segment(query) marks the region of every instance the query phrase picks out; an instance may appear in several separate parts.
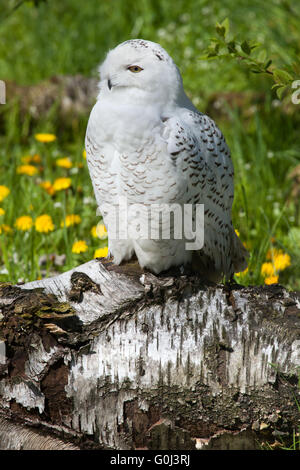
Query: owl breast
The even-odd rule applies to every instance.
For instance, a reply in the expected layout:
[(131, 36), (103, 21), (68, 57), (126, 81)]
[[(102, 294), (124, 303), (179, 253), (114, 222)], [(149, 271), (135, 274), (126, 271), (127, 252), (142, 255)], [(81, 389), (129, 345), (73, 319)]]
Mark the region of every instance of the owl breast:
[[(174, 215), (170, 218), (169, 207), (175, 204), (181, 207), (187, 200), (187, 184), (167, 150), (167, 144), (165, 133), (165, 126), (160, 117), (156, 119), (151, 115), (146, 124), (140, 126), (130, 121), (127, 127), (116, 128), (113, 136), (104, 129), (100, 132), (93, 134), (93, 128), (88, 129), (86, 140), (88, 165), (98, 205), (108, 231), (109, 249), (116, 263), (129, 259), (135, 252), (142, 267), (147, 267), (157, 273), (170, 267), (174, 258), (178, 258), (178, 264), (182, 264), (191, 257), (183, 248), (184, 239), (174, 239)], [(116, 218), (125, 213), (126, 203), (126, 234), (119, 226), (116, 234)]]

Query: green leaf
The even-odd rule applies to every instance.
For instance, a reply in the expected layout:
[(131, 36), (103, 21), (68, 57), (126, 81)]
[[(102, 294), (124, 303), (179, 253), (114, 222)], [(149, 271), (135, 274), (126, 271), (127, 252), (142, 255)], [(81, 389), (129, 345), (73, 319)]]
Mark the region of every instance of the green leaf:
[(227, 43), (227, 48), (230, 53), (234, 53), (238, 52), (236, 50), (236, 45), (235, 41), (231, 41)]
[(282, 84), (275, 83), (271, 88), (273, 90), (274, 89), (278, 89), (276, 88), (282, 87)]
[(251, 48), (249, 44), (245, 39), (241, 45), (241, 48), (243, 52), (244, 52), (248, 55), (252, 54), (251, 53)]
[(251, 67), (252, 67), (260, 72), (262, 71), (260, 65), (258, 64), (250, 58), (245, 56), (243, 59), (243, 63), (249, 65)]
[(229, 33), (230, 27), (229, 19), (227, 18), (225, 18), (223, 22), (221, 24), (222, 27), (225, 28), (225, 32), (224, 36), (227, 37), (228, 33)]
[(251, 50), (251, 51), (261, 46), (261, 43), (250, 41), (249, 43)]
[(270, 59), (269, 59), (264, 66), (264, 67), (266, 71), (271, 64), (272, 64), (272, 60)]
[(290, 87), (286, 86), (282, 85), (284, 86), (279, 86), (276, 90), (277, 97), (281, 100), (285, 91)]
[(267, 53), (265, 49), (262, 49), (258, 54), (257, 59), (259, 62), (263, 62), (264, 63), (267, 59)]
[(274, 76), (274, 80), (278, 83), (289, 84), (292, 80), (293, 82), (293, 77), (286, 71), (281, 69), (275, 69), (273, 72)]
[(220, 44), (221, 43), (217, 42), (214, 44), (210, 44), (207, 51), (207, 57), (213, 57), (218, 55), (220, 48)]
[(251, 69), (252, 74), (253, 73), (254, 73), (258, 74), (263, 72), (258, 68), (254, 69)]
[(210, 51), (212, 52), (209, 52), (207, 57), (210, 58), (218, 56), (216, 55), (218, 54), (214, 51)]
[(225, 38), (225, 31), (226, 33), (225, 27), (224, 27), (218, 23), (216, 25), (216, 31), (218, 35), (224, 38)]

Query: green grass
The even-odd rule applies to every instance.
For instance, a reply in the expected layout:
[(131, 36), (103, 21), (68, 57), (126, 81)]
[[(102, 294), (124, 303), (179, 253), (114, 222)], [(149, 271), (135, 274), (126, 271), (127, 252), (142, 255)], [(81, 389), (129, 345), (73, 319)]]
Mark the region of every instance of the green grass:
[[(199, 57), (213, 35), (215, 23), (229, 17), (232, 29), (239, 37), (258, 40), (278, 65), (289, 60), (299, 52), (300, 26), (300, 6), (294, 6), (293, 15), (281, 1), (271, 0), (267, 2), (241, 0), (237, 9), (234, 0), (211, 2), (207, 0), (189, 0), (185, 2), (116, 0), (82, 2), (78, 0), (51, 0), (36, 8), (27, 3), (0, 24), (0, 79), (12, 80), (20, 84), (31, 84), (58, 74), (74, 74), (95, 75), (99, 64), (108, 49), (131, 37), (141, 37), (162, 43), (181, 68), (187, 92), (201, 111), (208, 109), (212, 94), (235, 93), (250, 94), (250, 100), (244, 100), (238, 108), (222, 106), (222, 113), (214, 112), (213, 117), (225, 135), (231, 150), (235, 168), (235, 198), (233, 212), (234, 223), (251, 254), (248, 273), (238, 278), (244, 284), (260, 284), (265, 282), (260, 270), (269, 249), (274, 246), (291, 256), (291, 266), (279, 273), (279, 282), (290, 288), (300, 289), (300, 231), (297, 204), (290, 196), (289, 172), (300, 163), (299, 112), (287, 102), (277, 107), (278, 101), (270, 90), (271, 82), (268, 77), (252, 74), (241, 64), (228, 61), (201, 61)], [(34, 127), (27, 115), (20, 121), (17, 104), (12, 100), (0, 108), (0, 118), (3, 113), (5, 124), (0, 135), (0, 183), (9, 187), (11, 192), (0, 205), (5, 211), (0, 223), (11, 226), (11, 232), (0, 234), (0, 280), (16, 281), (33, 279), (44, 274), (38, 264), (39, 257), (46, 253), (66, 254), (66, 264), (62, 267), (54, 267), (49, 258), (48, 269), (66, 270), (93, 257), (95, 249), (106, 243), (93, 238), (90, 233), (91, 227), (99, 221), (90, 180), (82, 154), (87, 116), (78, 121), (75, 128), (63, 129), (57, 120), (55, 108)], [(24, 234), (15, 228), (15, 220), (26, 213), (34, 218), (45, 213), (51, 215), (56, 229), (48, 234), (39, 234), (34, 228)], [(23, 155), (39, 153), (42, 159), (35, 176), (19, 175), (16, 170)], [(62, 176), (71, 176), (73, 187), (50, 196), (39, 185), (40, 181), (53, 180)], [(64, 214), (79, 214), (82, 220), (81, 224), (65, 229), (59, 227)], [(52, 132), (59, 137), (54, 143), (40, 144), (33, 139), (36, 132)], [(74, 254), (71, 249), (73, 241), (85, 239), (90, 249), (81, 255)], [(55, 166), (56, 158), (70, 156), (74, 169), (68, 170)], [(254, 94), (261, 94), (264, 98), (257, 106), (251, 98)], [(12, 0), (4, 5), (14, 5)]]
[[(95, 249), (101, 247), (104, 243), (92, 237), (90, 232), (93, 225), (97, 224), (101, 218), (96, 216), (96, 205), (92, 196), (92, 189), (85, 161), (82, 155), (83, 148), (82, 141), (78, 142), (76, 148), (72, 145), (69, 150), (67, 146), (63, 151), (57, 143), (40, 144), (32, 139), (32, 144), (24, 151), (21, 145), (13, 147), (12, 151), (13, 158), (5, 159), (5, 154), (1, 156), (4, 179), (1, 183), (9, 187), (11, 191), (1, 205), (5, 212), (1, 219), (2, 224), (8, 225), (12, 229), (7, 234), (3, 231), (0, 237), (0, 245), (3, 259), (8, 273), (1, 275), (0, 279), (17, 281), (37, 279), (41, 274), (38, 262), (41, 255), (54, 253), (59, 254), (66, 254), (66, 263), (63, 269), (69, 269), (80, 262), (84, 262), (93, 257)], [(29, 215), (34, 220), (43, 213), (51, 216), (55, 226), (55, 230), (48, 233), (39, 233), (33, 226), (30, 231), (23, 232), (15, 227), (15, 222), (20, 216)], [(71, 177), (72, 183), (71, 187), (65, 190), (57, 191), (54, 196), (49, 195), (38, 183), (45, 181), (54, 182), (56, 178)], [(41, 163), (33, 164), (38, 170), (37, 174), (31, 176), (17, 173), (17, 168), (24, 163), (20, 159), (29, 154), (38, 154), (41, 158)], [(81, 255), (73, 254), (71, 248), (75, 240), (86, 240), (89, 246), (89, 250)], [(81, 218), (81, 223), (68, 228), (60, 226), (67, 214), (78, 214)], [(73, 165), (71, 169), (60, 168), (56, 164), (57, 159), (70, 155)]]

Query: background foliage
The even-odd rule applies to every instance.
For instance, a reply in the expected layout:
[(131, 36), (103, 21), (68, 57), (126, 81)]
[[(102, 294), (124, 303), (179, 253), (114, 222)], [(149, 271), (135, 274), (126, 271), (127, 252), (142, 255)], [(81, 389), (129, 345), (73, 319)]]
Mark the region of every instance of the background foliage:
[[(131, 0), (56, 0), (24, 2), (10, 15), (11, 9), (19, 3), (12, 0), (0, 0), (0, 76), (2, 80), (31, 85), (56, 75), (75, 75), (96, 76), (98, 67), (108, 49), (129, 38), (142, 37), (162, 44), (180, 67), (186, 90), (198, 109), (211, 115), (224, 133), (232, 152), (235, 170), (234, 224), (251, 254), (248, 272), (236, 277), (241, 283), (263, 283), (270, 277), (292, 288), (300, 288), (300, 238), (299, 215), (300, 175), (299, 106), (291, 102), (293, 80), (299, 80), (300, 34), (300, 3), (279, 0), (260, 1), (256, 0), (225, 0), (213, 2), (206, 0), (142, 0), (138, 2)], [(91, 185), (82, 153), (87, 115), (65, 128), (57, 119), (55, 106), (48, 115), (33, 125), (28, 118), (19, 116), (18, 104), (11, 100), (0, 108), (1, 129), (0, 140), (0, 185), (8, 187), (10, 191), (0, 204), (4, 214), (0, 215), (1, 279), (14, 281), (33, 279), (54, 270), (64, 270), (93, 257), (96, 249), (105, 246), (106, 242), (91, 236), (91, 229), (98, 221)], [(52, 186), (58, 177), (71, 178), (70, 187), (50, 194), (39, 184), (48, 181)], [(46, 233), (36, 230), (36, 218), (43, 214), (51, 215), (54, 229)], [(26, 158), (37, 171), (32, 175), (20, 172), (25, 156), (40, 155), (40, 162)], [(16, 226), (17, 219), (23, 215), (31, 216), (33, 223), (30, 229), (22, 230)], [(34, 138), (36, 132), (51, 133), (58, 137), (54, 142), (42, 143)], [(79, 214), (82, 221), (66, 227), (61, 225), (66, 215)], [(81, 254), (72, 252), (73, 243), (81, 240), (87, 243)], [(53, 254), (67, 256), (62, 266), (55, 266)], [(58, 166), (58, 160), (64, 157), (70, 158), (71, 167)], [(273, 267), (266, 276), (265, 263), (270, 263)], [(41, 259), (44, 254), (46, 258), (44, 269)], [(285, 255), (284, 261), (276, 259), (280, 255)]]

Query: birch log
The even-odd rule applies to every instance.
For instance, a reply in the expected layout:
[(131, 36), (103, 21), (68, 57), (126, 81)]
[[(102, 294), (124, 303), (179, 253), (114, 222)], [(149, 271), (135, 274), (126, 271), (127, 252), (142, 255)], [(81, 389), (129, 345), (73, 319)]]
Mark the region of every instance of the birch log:
[(96, 259), (58, 276), (21, 285), (0, 284), (0, 353), (0, 449), (83, 448), (124, 449), (229, 449), (255, 448), (261, 440), (275, 440), (292, 432), (300, 424), (297, 404), (300, 400), (298, 384), (300, 361), (300, 293), (289, 292), (280, 285), (249, 287), (234, 285), (206, 285), (199, 278), (178, 273), (158, 277), (140, 270), (134, 262), (116, 268), (109, 260)]

